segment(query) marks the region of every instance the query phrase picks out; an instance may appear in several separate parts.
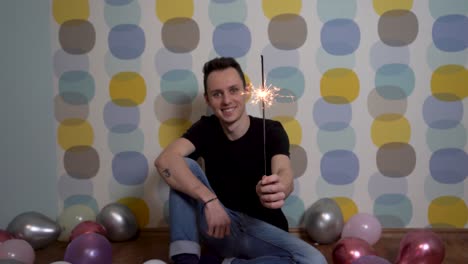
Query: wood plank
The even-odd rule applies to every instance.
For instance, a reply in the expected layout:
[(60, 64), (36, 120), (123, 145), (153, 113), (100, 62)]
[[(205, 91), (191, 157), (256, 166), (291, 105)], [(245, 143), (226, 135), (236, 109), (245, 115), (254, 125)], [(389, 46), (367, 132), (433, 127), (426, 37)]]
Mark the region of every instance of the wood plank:
[[(169, 229), (165, 227), (161, 228), (148, 228), (141, 230), (137, 237), (133, 240), (122, 242), (112, 243), (113, 251), (113, 264), (141, 264), (147, 260), (152, 259), (160, 259), (168, 263)], [(468, 263), (468, 229), (446, 228), (440, 228), (436, 229), (431, 229), (443, 240), (445, 247), (445, 258), (443, 264), (464, 264)], [(395, 262), (398, 252), (400, 242), (404, 235), (410, 231), (416, 229), (402, 228), (397, 229), (383, 229), (381, 237), (377, 243), (373, 246), (379, 256), (388, 260), (392, 263)], [(64, 254), (68, 243), (56, 241), (44, 249), (36, 250), (36, 263), (41, 264), (48, 264), (55, 261), (63, 260)], [(309, 238), (305, 230), (300, 228), (291, 228), (290, 232), (313, 245), (318, 249), (326, 256), (328, 263), (332, 263), (332, 252), (335, 244), (323, 245), (315, 245)]]

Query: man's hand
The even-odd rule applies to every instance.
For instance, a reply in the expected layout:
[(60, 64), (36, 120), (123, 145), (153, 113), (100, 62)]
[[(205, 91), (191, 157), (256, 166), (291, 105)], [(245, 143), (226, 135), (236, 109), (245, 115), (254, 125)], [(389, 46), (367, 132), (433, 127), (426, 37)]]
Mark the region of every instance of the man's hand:
[(230, 235), (230, 227), (231, 221), (224, 208), (218, 200), (213, 200), (215, 201), (210, 202), (205, 205), (204, 209), (206, 220), (208, 227), (207, 234), (212, 237), (220, 239), (226, 236)]
[(284, 205), (286, 197), (286, 188), (283, 183), (281, 183), (279, 175), (273, 174), (269, 176), (263, 176), (261, 180), (257, 183), (256, 188), (257, 195), (258, 195), (263, 206), (267, 207), (265, 208), (276, 209), (280, 208)]

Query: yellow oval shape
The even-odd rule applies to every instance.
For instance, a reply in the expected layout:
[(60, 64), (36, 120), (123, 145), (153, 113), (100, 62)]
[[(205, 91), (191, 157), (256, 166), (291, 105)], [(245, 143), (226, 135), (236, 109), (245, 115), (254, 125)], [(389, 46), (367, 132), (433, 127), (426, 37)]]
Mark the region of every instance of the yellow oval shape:
[(371, 127), (371, 137), (374, 144), (379, 147), (385, 144), (397, 142), (402, 143), (409, 143), (411, 135), (411, 128), (410, 124), (406, 118), (398, 114), (384, 114), (375, 119)]

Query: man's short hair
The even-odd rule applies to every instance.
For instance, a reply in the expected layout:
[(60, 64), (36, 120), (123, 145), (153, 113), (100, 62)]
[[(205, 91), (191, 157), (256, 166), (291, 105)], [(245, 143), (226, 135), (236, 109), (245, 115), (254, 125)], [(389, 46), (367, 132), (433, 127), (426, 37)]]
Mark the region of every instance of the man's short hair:
[(243, 83), (244, 88), (245, 90), (246, 84), (245, 77), (240, 65), (239, 64), (234, 58), (230, 57), (219, 57), (213, 59), (209, 61), (204, 64), (203, 70), (204, 78), (203, 76), (204, 91), (204, 95), (208, 94), (207, 93), (207, 79), (210, 73), (214, 71), (222, 70), (233, 67), (238, 73)]

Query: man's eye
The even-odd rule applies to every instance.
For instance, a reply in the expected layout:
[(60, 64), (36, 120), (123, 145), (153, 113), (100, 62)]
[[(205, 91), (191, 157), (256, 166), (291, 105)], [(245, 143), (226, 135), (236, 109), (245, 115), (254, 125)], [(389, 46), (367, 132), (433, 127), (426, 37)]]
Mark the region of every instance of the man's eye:
[(216, 97), (214, 98), (219, 97), (220, 97), (220, 93), (214, 93), (213, 92), (212, 97)]
[(239, 91), (239, 89), (237, 88), (231, 88), (230, 90), (231, 94), (237, 94)]

